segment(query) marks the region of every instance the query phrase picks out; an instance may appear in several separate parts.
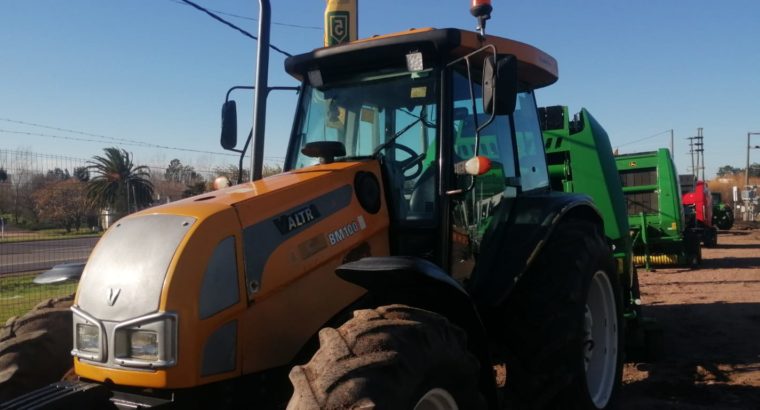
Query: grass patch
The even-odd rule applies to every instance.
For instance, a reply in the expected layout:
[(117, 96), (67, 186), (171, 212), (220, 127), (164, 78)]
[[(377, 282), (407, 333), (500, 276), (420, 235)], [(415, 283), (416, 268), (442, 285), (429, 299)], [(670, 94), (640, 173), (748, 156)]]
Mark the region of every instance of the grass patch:
[(75, 292), (77, 286), (77, 282), (51, 285), (40, 285), (32, 283), (32, 279), (41, 272), (34, 272), (20, 275), (8, 275), (0, 276), (0, 326), (5, 324), (9, 317), (20, 316), (42, 301), (51, 298), (66, 296)]

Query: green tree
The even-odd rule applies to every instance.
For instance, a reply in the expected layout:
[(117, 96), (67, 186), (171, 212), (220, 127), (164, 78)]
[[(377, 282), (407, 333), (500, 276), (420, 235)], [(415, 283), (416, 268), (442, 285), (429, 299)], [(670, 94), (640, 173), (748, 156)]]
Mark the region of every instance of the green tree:
[(94, 175), (89, 181), (87, 188), (87, 195), (94, 205), (104, 208), (110, 208), (118, 213), (122, 214), (146, 207), (152, 203), (153, 193), (153, 186), (149, 179), (149, 170), (147, 166), (135, 166), (130, 155), (126, 150), (111, 147), (104, 149), (105, 156), (94, 156), (87, 169)]
[(724, 165), (718, 169), (717, 174), (720, 177), (730, 176), (742, 171), (742, 169), (733, 167), (733, 166), (728, 165)]
[(203, 180), (190, 184), (186, 185), (186, 189), (182, 193), (182, 198), (186, 198), (204, 193), (208, 190), (206, 182)]
[(6, 182), (8, 178), (8, 175), (6, 170), (5, 169), (0, 167), (0, 183)]
[(90, 174), (88, 169), (85, 165), (81, 167), (75, 167), (74, 169), (73, 176), (77, 179), (82, 182), (87, 182), (90, 178)]
[(749, 169), (749, 176), (752, 177), (760, 177), (760, 164), (758, 163), (751, 163)]
[(195, 171), (194, 167), (187, 165), (183, 165), (179, 159), (172, 159), (165, 171), (165, 181), (182, 183), (186, 185), (194, 185), (202, 182), (205, 183), (204, 177)]
[(54, 170), (48, 170), (46, 177), (47, 180), (56, 181), (65, 180), (69, 178), (70, 178), (70, 173), (69, 175), (68, 169), (64, 170), (61, 169), (56, 167)]
[(182, 174), (184, 170), (184, 166), (182, 164), (180, 160), (175, 158), (171, 160), (165, 171), (165, 177), (166, 181), (175, 182), (182, 182)]
[(82, 182), (78, 180), (69, 178), (69, 179), (60, 180), (49, 182), (35, 191), (32, 195), (35, 207), (40, 220), (49, 222), (64, 228), (69, 232), (73, 229), (78, 231), (81, 225), (86, 219), (90, 211), (90, 207), (86, 195), (86, 185)]

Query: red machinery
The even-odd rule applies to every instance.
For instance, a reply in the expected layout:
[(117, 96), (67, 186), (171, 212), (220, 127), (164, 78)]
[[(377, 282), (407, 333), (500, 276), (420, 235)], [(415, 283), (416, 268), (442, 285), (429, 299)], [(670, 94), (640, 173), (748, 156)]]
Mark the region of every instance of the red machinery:
[(713, 226), (712, 217), (713, 210), (712, 203), (712, 199), (707, 184), (703, 181), (697, 181), (695, 187), (694, 191), (683, 194), (682, 199), (687, 228), (692, 228), (699, 236), (704, 245), (708, 247), (712, 247), (717, 245), (717, 228)]

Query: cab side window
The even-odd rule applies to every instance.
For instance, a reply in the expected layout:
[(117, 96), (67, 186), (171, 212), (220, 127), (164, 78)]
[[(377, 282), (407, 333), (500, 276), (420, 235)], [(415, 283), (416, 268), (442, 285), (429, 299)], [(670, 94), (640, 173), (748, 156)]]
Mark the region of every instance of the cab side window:
[(542, 137), (533, 93), (518, 93), (516, 109), (514, 113), (515, 135), (518, 154), (519, 168), (522, 191), (528, 191), (548, 187), (549, 182)]
[[(491, 170), (473, 180), (471, 175), (454, 175), (455, 187), (464, 190), (472, 188), (464, 194), (452, 197), (451, 214), (452, 245), (450, 251), (450, 270), (453, 277), (464, 282), (472, 272), (475, 261), (475, 256), (479, 251), (481, 242), (486, 232), (496, 217), (496, 213), (503, 200), (516, 196), (516, 191), (512, 182), (516, 174), (515, 160), (509, 116), (497, 115), (489, 125), (480, 130), (479, 155), (487, 157), (491, 160)], [(458, 71), (452, 72), (453, 115), (452, 128), (453, 144), (451, 163), (458, 164), (475, 156), (476, 130), (490, 119), (490, 115), (484, 112), (482, 106), (482, 90), (480, 84), (472, 84), (476, 101), (474, 113), (470, 92), (469, 79)]]

